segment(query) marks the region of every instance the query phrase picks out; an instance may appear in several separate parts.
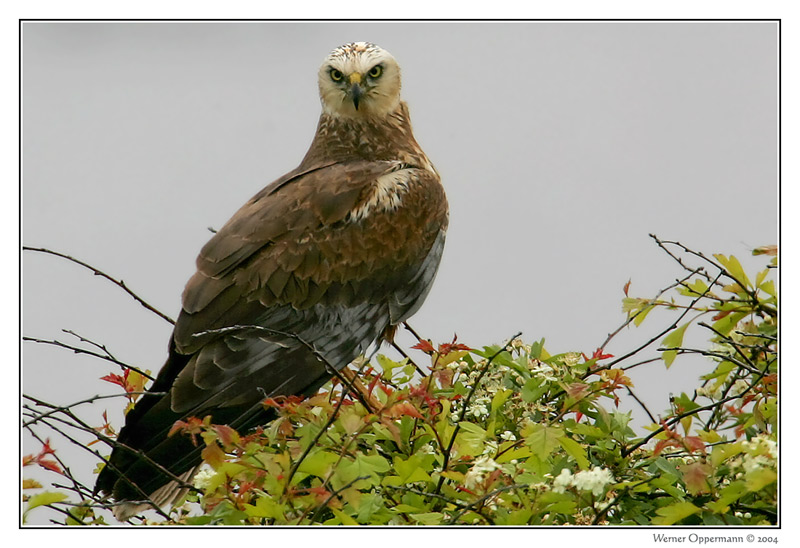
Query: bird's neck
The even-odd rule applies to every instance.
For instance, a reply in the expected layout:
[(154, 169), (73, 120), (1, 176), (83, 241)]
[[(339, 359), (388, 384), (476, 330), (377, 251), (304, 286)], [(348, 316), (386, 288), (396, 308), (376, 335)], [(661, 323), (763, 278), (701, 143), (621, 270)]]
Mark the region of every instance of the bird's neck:
[(350, 117), (336, 116), (324, 113), (320, 117), (316, 135), (300, 167), (309, 167), (331, 162), (343, 162), (360, 160), (375, 161), (399, 161), (403, 163), (428, 166), (429, 162), (414, 138), (406, 104), (402, 101), (393, 112), (384, 117)]

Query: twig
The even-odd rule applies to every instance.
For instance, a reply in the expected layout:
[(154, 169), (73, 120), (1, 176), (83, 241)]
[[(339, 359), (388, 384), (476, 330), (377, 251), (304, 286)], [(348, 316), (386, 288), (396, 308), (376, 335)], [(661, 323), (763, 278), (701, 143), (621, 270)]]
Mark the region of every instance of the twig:
[[(450, 456), (457, 435), (460, 429), (460, 423), (464, 420), (469, 404), (481, 381), (496, 357), (506, 350), (507, 344), (503, 344), (487, 361), (474, 382), (470, 391), (465, 399), (453, 432), (446, 449), (444, 452), (444, 460), (442, 466), (442, 472), (446, 471), (449, 464)], [(441, 475), (434, 493), (439, 494), (445, 480), (445, 476)], [(508, 340), (512, 341), (523, 334), (519, 331)]]
[(403, 327), (407, 330), (416, 338), (418, 342), (422, 342), (422, 339), (418, 333), (412, 328), (408, 322), (403, 322)]
[(629, 316), (625, 322), (614, 331), (608, 334), (607, 339), (599, 346), (600, 351), (603, 351), (609, 342), (626, 327), (638, 317), (651, 307), (655, 305), (660, 297), (668, 291), (678, 286), (683, 284), (696, 274), (703, 273), (703, 267), (698, 268), (690, 271), (690, 273), (685, 277), (662, 289), (650, 300), (648, 305), (640, 310), (632, 316)]
[(411, 364), (420, 375), (423, 379), (428, 376), (422, 369), (395, 341), (392, 341), (391, 344), (394, 349), (405, 359)]
[(677, 415), (665, 422), (665, 425), (660, 427), (638, 442), (629, 448), (622, 448), (621, 455), (623, 458), (629, 455), (637, 449), (647, 443), (656, 436), (662, 432), (668, 427), (678, 423), (681, 419), (706, 411), (713, 410), (728, 402), (742, 397), (756, 385), (766, 373), (766, 368), (747, 388), (740, 393), (734, 396), (729, 396), (711, 404), (693, 409)]
[[(682, 259), (678, 257), (669, 250), (664, 244), (669, 242), (665, 242), (659, 239), (656, 235), (652, 233), (648, 235), (653, 239), (654, 239), (658, 246), (673, 259), (683, 268), (688, 271), (694, 270), (683, 263)], [(710, 275), (701, 268), (699, 268), (699, 274), (703, 276), (706, 280), (711, 281)]]
[(698, 354), (703, 356), (716, 358), (730, 362), (752, 374), (760, 374), (761, 371), (744, 363), (729, 355), (707, 350), (697, 349), (682, 347), (664, 347), (656, 349), (663, 352), (670, 351), (676, 351), (680, 354)]
[[(154, 378), (135, 366), (130, 365), (115, 358), (108, 353), (106, 355), (97, 353), (93, 351), (70, 345), (57, 340), (46, 340), (33, 337), (23, 336), (22, 341), (51, 345), (70, 350), (77, 354), (84, 354), (111, 362), (121, 367), (132, 370), (146, 378), (153, 380)], [(70, 331), (64, 330), (65, 331), (71, 333)]]
[(642, 402), (630, 388), (631, 387), (625, 386), (628, 393), (642, 408), (646, 413), (650, 419), (652, 423), (657, 423), (657, 421), (653, 415), (649, 410), (646, 405)]
[[(72, 482), (73, 487), (64, 486), (66, 488), (76, 493), (81, 497), (86, 496), (83, 494), (89, 492), (88, 488), (82, 485), (72, 474), (69, 468), (55, 452), (51, 454), (61, 467), (64, 472), (64, 476)], [(31, 435), (44, 446), (45, 442), (41, 438), (34, 430), (29, 427), (25, 427)]]
[[(42, 420), (43, 424), (47, 425), (50, 429), (59, 434), (75, 445), (87, 451), (104, 462), (107, 466), (111, 466), (115, 470), (120, 473), (120, 477), (141, 495), (143, 501), (149, 501), (148, 495), (134, 483), (129, 481), (120, 470), (119, 470), (107, 459), (94, 450), (89, 448), (88, 446), (72, 437), (61, 429), (56, 427), (47, 420)], [(73, 423), (68, 423), (56, 417), (52, 417), (52, 420), (56, 420), (76, 429), (82, 430), (84, 429)], [(160, 509), (153, 505), (155, 510), (166, 519), (170, 517)], [(99, 437), (102, 437), (94, 431), (93, 433)], [(76, 418), (72, 415), (70, 415), (71, 420)], [(126, 447), (122, 443), (117, 446)], [(132, 448), (131, 451), (136, 452)]]
[(521, 484), (514, 484), (501, 487), (489, 493), (470, 503), (457, 514), (450, 519), (449, 525), (453, 525), (463, 514), (470, 510), (474, 510), (476, 506), (480, 505), (501, 493), (509, 490), (523, 488), (527, 488), (529, 485)]
[(98, 400), (111, 398), (124, 397), (132, 395), (166, 395), (166, 392), (154, 392), (141, 391), (137, 392), (129, 392), (106, 395), (98, 395), (63, 406), (56, 406), (39, 400), (27, 395), (23, 394), (23, 398), (29, 399), (38, 405), (41, 405), (50, 408), (50, 411), (41, 413), (36, 410), (30, 409), (37, 414), (35, 418), (27, 422), (23, 423), (23, 427), (27, 427), (38, 422), (42, 419), (59, 412), (71, 411), (71, 408), (77, 406), (88, 403), (93, 403)]
[[(79, 418), (73, 413), (71, 409), (61, 406), (57, 406), (29, 396), (24, 395), (22, 396), (41, 406), (57, 410), (69, 418), (72, 422), (68, 422), (53, 415), (48, 419), (55, 420), (75, 429), (90, 433), (111, 447), (120, 448), (153, 466), (155, 469), (164, 474), (171, 480), (177, 482), (180, 486), (196, 490), (192, 484), (188, 483), (154, 460), (144, 453), (116, 440), (102, 434)], [(97, 452), (87, 447), (79, 442), (75, 441), (77, 444), (101, 459), (106, 463), (110, 465), (109, 461), (103, 457)], [(67, 437), (64, 433), (56, 428), (46, 420), (39, 420), (52, 429)], [(31, 412), (38, 413), (35, 409), (26, 406)], [(125, 478), (125, 482), (130, 482)], [(121, 472), (121, 477), (124, 477)]]
[(92, 271), (94, 275), (100, 276), (105, 278), (121, 288), (144, 307), (148, 310), (154, 313), (172, 325), (176, 324), (174, 320), (161, 312), (148, 303), (127, 287), (124, 281), (116, 279), (102, 271), (82, 261), (68, 255), (59, 252), (44, 248), (31, 247), (27, 246), (23, 246), (23, 251), (30, 251), (39, 252), (56, 256), (70, 261)]
[[(710, 290), (712, 283), (706, 289), (703, 293), (698, 295), (692, 302), (690, 306), (685, 309), (669, 326), (647, 341), (635, 349), (616, 359), (600, 368), (591, 370), (595, 373), (601, 370), (612, 368), (616, 364), (638, 353), (642, 350), (661, 338), (667, 333), (677, 328), (680, 321), (684, 318), (697, 302), (699, 302)], [(722, 271), (714, 279), (716, 282), (722, 275)]]
[[(325, 424), (306, 447), (301, 455), (291, 468), (286, 480), (286, 487), (285, 494), (289, 493), (291, 486), (291, 482), (299, 467), (322, 436), (333, 423), (346, 397), (353, 389), (352, 382), (345, 382), (343, 384), (340, 398)], [(356, 374), (352, 377), (355, 380), (368, 362), (364, 361), (360, 366)]]
[[(319, 505), (310, 519), (310, 524), (316, 523), (315, 522), (319, 513), (323, 511), (334, 497), (338, 496), (338, 494), (344, 491), (360, 480), (368, 479), (371, 476), (367, 475), (363, 475), (365, 476), (360, 476), (352, 480), (345, 485), (334, 491), (329, 495), (323, 503)], [(299, 525), (304, 516), (302, 516), (298, 522)]]

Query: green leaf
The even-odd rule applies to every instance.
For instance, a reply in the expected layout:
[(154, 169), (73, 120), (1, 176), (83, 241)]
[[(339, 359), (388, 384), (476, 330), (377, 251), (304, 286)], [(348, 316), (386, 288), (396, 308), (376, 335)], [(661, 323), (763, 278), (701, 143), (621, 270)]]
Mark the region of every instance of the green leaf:
[(23, 515), (23, 522), (25, 521), (29, 512), (38, 507), (60, 502), (64, 501), (68, 497), (66, 493), (45, 491), (47, 492), (39, 493), (30, 497), (25, 511)]
[(428, 512), (422, 513), (409, 514), (409, 516), (420, 524), (425, 525), (440, 525), (442, 522), (443, 514), (439, 512)]
[(745, 480), (747, 489), (752, 492), (758, 491), (777, 480), (777, 473), (773, 470), (769, 468), (757, 468), (746, 474)]
[(503, 405), (511, 395), (513, 393), (511, 389), (506, 389), (497, 391), (492, 399), (491, 404), (491, 412), (494, 413), (503, 406)]
[(549, 389), (549, 385), (542, 379), (533, 376), (532, 378), (528, 379), (522, 387), (520, 393), (523, 399), (527, 403), (534, 402), (540, 400), (544, 393)]
[(335, 487), (340, 488), (359, 477), (365, 478), (355, 483), (356, 486), (363, 486), (365, 482), (371, 485), (377, 484), (380, 480), (380, 476), (388, 471), (391, 467), (387, 460), (383, 457), (379, 455), (367, 455), (359, 454), (352, 460), (346, 460), (340, 463), (332, 480), (337, 480)]
[[(343, 525), (359, 525), (359, 523), (354, 519), (341, 511), (334, 508), (329, 508), (338, 519), (339, 523)], [(330, 524), (327, 521), (326, 524)]]
[(382, 354), (377, 354), (376, 359), (377, 363), (381, 366), (384, 374), (384, 378), (392, 379), (393, 375), (393, 371), (397, 368), (400, 368), (405, 364), (394, 361)]
[(399, 475), (387, 476), (383, 479), (382, 485), (398, 486), (421, 481), (429, 482), (433, 482), (432, 478), (425, 470), (431, 468), (434, 460), (434, 456), (430, 454), (423, 455), (419, 454), (415, 454), (405, 460), (400, 456), (395, 456), (394, 463), (394, 468)]
[(694, 298), (704, 294), (708, 291), (709, 287), (703, 280), (698, 278), (692, 282), (685, 285), (679, 288), (678, 291), (682, 295)]
[(768, 280), (762, 284), (760, 284), (760, 288), (767, 293), (773, 297), (777, 297), (777, 292), (775, 287), (774, 280)]
[(460, 428), (456, 440), (461, 454), (473, 456), (480, 455), (484, 449), (484, 442), (487, 438), (487, 434), (485, 430), (476, 424), (466, 421), (459, 422)]
[(546, 459), (553, 450), (559, 446), (559, 439), (564, 436), (564, 432), (560, 428), (547, 426), (533, 422), (531, 425), (531, 433), (525, 437), (526, 444), (530, 447), (534, 454), (541, 459)]
[(574, 440), (566, 436), (557, 437), (558, 442), (569, 455), (574, 458), (578, 465), (583, 470), (590, 468), (590, 462), (586, 456), (586, 452), (583, 446), (582, 446)]
[(742, 266), (736, 257), (732, 255), (728, 257), (722, 254), (714, 254), (714, 256), (728, 272), (732, 276), (747, 286), (751, 286), (751, 282), (744, 271)]
[(748, 491), (744, 481), (735, 481), (720, 490), (717, 500), (706, 504), (706, 507), (717, 513), (725, 513), (729, 510), (729, 505), (737, 500), (747, 493)]
[(687, 501), (682, 502), (677, 502), (659, 509), (655, 511), (660, 516), (655, 518), (651, 521), (653, 525), (671, 525), (676, 523), (691, 515), (692, 515), (701, 511), (701, 509)]
[[(680, 326), (667, 335), (662, 342), (662, 346), (666, 348), (676, 348), (682, 346), (685, 331), (689, 324), (688, 322)], [(677, 355), (677, 350), (670, 350), (662, 352), (662, 358), (667, 368), (669, 368)]]
[(309, 454), (300, 464), (297, 471), (322, 478), (325, 478), (329, 472), (332, 465), (339, 460), (339, 455), (334, 454), (323, 450), (319, 450)]
[(255, 505), (249, 504), (244, 504), (244, 510), (247, 515), (251, 517), (256, 517), (271, 518), (284, 520), (283, 507), (269, 496), (259, 496)]
[(734, 456), (740, 454), (743, 450), (742, 442), (737, 442), (733, 443), (720, 445), (715, 446), (712, 450), (710, 459), (712, 464), (715, 468), (725, 461)]
[(717, 321), (712, 326), (713, 328), (724, 336), (728, 336), (733, 329), (735, 328), (739, 321), (750, 314), (750, 312), (731, 312)]

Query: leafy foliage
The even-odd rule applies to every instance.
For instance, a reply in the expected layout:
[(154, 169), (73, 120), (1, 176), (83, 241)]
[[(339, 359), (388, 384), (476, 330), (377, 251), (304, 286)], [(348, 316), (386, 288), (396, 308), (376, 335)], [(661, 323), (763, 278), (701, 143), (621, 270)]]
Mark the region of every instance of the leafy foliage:
[[(777, 294), (770, 270), (777, 265), (775, 247), (756, 250), (770, 262), (750, 280), (736, 257), (705, 255), (656, 238), (656, 242), (686, 270), (686, 276), (650, 299), (629, 297), (626, 283), (623, 307), (628, 320), (589, 356), (579, 352), (548, 353), (544, 340), (526, 342), (514, 335), (505, 345), (471, 348), (455, 340), (437, 345), (423, 339), (414, 348), (413, 359), (430, 361), (424, 369), (407, 358), (398, 361), (384, 355), (358, 363), (358, 382), (337, 377), (312, 398), (272, 398), (263, 403), (276, 410), (279, 418), (253, 432), (238, 432), (200, 417), (176, 423), (171, 435), (191, 435), (204, 446), (205, 467), (195, 477), (186, 503), (170, 512), (168, 523), (197, 525), (374, 524), (413, 525), (472, 524), (508, 525), (613, 524), (646, 525), (769, 525), (777, 522)], [(655, 362), (640, 355), (656, 342), (666, 368), (688, 353), (706, 356), (714, 367), (691, 394), (683, 393), (643, 433), (632, 430), (630, 412), (619, 411), (620, 394), (634, 394), (629, 369)], [(606, 343), (625, 326), (639, 325), (657, 307), (673, 312), (674, 320), (654, 338), (618, 358), (605, 352)], [(101, 523), (87, 498), (69, 509), (69, 522)], [(28, 511), (42, 504), (57, 507), (67, 498), (64, 490), (30, 496)], [(710, 342), (705, 349), (684, 346), (688, 333), (703, 330)], [(131, 393), (143, 389), (127, 375), (108, 377)], [(53, 466), (48, 445), (40, 456), (27, 458), (25, 465)], [(114, 432), (107, 424), (99, 429), (108, 440)], [(696, 268), (685, 265), (689, 258), (703, 263)]]

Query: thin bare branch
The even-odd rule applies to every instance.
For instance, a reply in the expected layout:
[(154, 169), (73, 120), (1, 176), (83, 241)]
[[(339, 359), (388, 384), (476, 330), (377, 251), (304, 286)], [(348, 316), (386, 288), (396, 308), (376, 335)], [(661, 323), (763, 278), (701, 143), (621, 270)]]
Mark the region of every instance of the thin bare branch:
[(92, 271), (94, 275), (102, 277), (110, 281), (122, 289), (146, 309), (154, 313), (172, 325), (176, 324), (174, 320), (148, 303), (138, 295), (128, 288), (123, 280), (119, 280), (107, 274), (99, 269), (71, 256), (55, 251), (49, 249), (25, 246), (23, 246), (23, 250), (43, 253), (48, 254), (62, 258), (79, 265)]
[[(56, 340), (46, 340), (33, 337), (23, 336), (22, 339), (24, 341), (55, 346), (69, 350), (77, 354), (84, 354), (104, 360), (115, 364), (125, 369), (129, 369), (153, 381), (154, 378), (138, 368), (119, 360), (108, 353), (102, 354), (93, 351), (70, 345), (66, 343)], [(71, 331), (63, 330), (69, 333)]]

